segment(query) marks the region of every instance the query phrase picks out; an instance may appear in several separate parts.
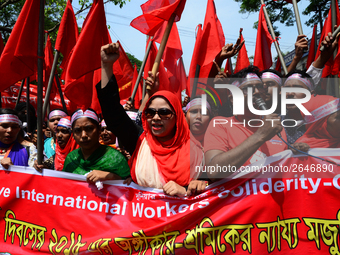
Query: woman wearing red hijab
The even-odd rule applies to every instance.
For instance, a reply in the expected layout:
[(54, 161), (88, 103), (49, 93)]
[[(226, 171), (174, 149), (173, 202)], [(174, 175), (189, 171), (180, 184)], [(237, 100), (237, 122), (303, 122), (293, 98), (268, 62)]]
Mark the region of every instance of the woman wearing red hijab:
[(308, 144), (312, 148), (340, 148), (340, 104), (339, 99), (332, 96), (322, 95), (311, 96), (311, 99), (306, 103), (302, 105), (313, 115), (306, 115), (302, 114), (304, 118), (307, 130), (305, 134), (296, 141), (298, 143), (304, 143)]
[(112, 65), (118, 58), (118, 45), (114, 43), (102, 47), (101, 55), (102, 63), (102, 78), (101, 83), (97, 85), (97, 93), (104, 118), (108, 127), (120, 140), (122, 145), (132, 156), (129, 162), (131, 169), (131, 176), (134, 182), (142, 186), (156, 188), (162, 188), (165, 193), (169, 195), (185, 196), (187, 193), (185, 186), (188, 186), (192, 179), (190, 171), (190, 131), (181, 107), (181, 103), (175, 95), (168, 91), (160, 91), (152, 95), (146, 103), (142, 115), (142, 128), (138, 126), (128, 117), (120, 103), (118, 87), (115, 77), (112, 72)]

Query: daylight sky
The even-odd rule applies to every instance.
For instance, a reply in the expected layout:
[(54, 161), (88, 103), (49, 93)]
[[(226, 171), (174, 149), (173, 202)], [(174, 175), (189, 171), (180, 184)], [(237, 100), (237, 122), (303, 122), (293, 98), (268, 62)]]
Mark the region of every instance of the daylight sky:
[[(146, 43), (146, 36), (130, 26), (130, 22), (136, 17), (142, 14), (140, 6), (147, 0), (130, 0), (122, 9), (112, 4), (106, 4), (105, 7), (107, 23), (110, 27), (110, 34), (113, 41), (119, 40), (122, 44), (125, 51), (130, 53), (140, 60), (144, 58)], [(235, 43), (239, 33), (239, 29), (243, 27), (243, 35), (245, 39), (245, 44), (248, 52), (248, 56), (254, 55), (256, 36), (257, 31), (253, 28), (253, 23), (258, 20), (259, 13), (254, 14), (239, 14), (239, 4), (232, 0), (215, 0), (215, 3), (218, 17), (222, 25), (227, 43)], [(195, 42), (195, 29), (198, 24), (203, 24), (207, 4), (207, 0), (187, 0), (185, 8), (183, 12), (181, 20), (177, 23), (183, 51), (183, 58), (186, 71), (188, 73), (189, 68)], [(280, 46), (282, 51), (285, 52), (293, 50), (295, 41), (298, 34), (296, 26), (287, 27), (282, 24), (278, 23), (276, 24), (281, 33)], [(312, 36), (312, 28), (308, 27), (303, 23), (309, 18), (301, 13), (308, 4), (308, 0), (301, 0), (298, 5), (302, 22), (303, 31), (310, 39)], [(273, 59), (277, 54), (273, 43), (272, 48), (272, 53)], [(75, 12), (79, 9), (79, 6), (73, 5)], [(82, 23), (82, 19), (78, 19), (79, 25)]]

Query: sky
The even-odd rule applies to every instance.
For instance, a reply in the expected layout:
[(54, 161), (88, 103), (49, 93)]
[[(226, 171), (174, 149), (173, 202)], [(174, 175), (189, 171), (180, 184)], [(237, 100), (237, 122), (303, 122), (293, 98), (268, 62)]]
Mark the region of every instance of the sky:
[[(133, 55), (140, 60), (143, 60), (146, 46), (146, 36), (137, 30), (130, 26), (130, 22), (136, 17), (142, 14), (140, 6), (147, 0), (132, 0), (120, 8), (111, 3), (105, 5), (106, 18), (112, 41), (120, 41), (125, 51)], [(254, 22), (258, 21), (259, 13), (245, 14), (239, 13), (240, 5), (232, 0), (215, 0), (217, 15), (222, 25), (226, 41), (226, 43), (235, 43), (238, 37), (240, 28), (243, 28), (243, 34), (247, 51), (249, 56), (254, 55), (256, 36), (257, 31), (253, 27)], [(183, 59), (186, 72), (188, 72), (195, 42), (195, 29), (198, 24), (203, 24), (204, 22), (207, 0), (187, 0), (181, 19), (177, 24), (181, 41), (183, 52)], [(287, 27), (280, 23), (275, 23), (281, 33), (279, 42), (281, 50), (285, 52), (294, 50), (294, 44), (298, 35), (297, 26)], [(298, 4), (302, 24), (303, 32), (308, 38), (312, 38), (312, 28), (303, 24), (309, 18), (301, 13), (309, 3), (309, 1), (301, 0)], [(277, 56), (274, 44), (272, 44), (272, 57)], [(73, 5), (75, 12), (79, 9), (79, 6)], [(79, 19), (77, 24), (81, 25), (83, 19)]]

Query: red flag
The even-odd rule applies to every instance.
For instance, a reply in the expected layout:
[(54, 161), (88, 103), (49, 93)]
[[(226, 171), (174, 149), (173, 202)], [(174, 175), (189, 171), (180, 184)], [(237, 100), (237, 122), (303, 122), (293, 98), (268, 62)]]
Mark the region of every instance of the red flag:
[(306, 68), (308, 69), (310, 65), (311, 65), (315, 58), (316, 52), (315, 46), (315, 42), (317, 38), (316, 39), (317, 35), (317, 25), (315, 24), (314, 26), (313, 33), (309, 48), (309, 52), (307, 61)]
[(264, 4), (263, 4), (260, 9), (258, 26), (256, 44), (254, 58), (254, 65), (258, 67), (261, 71), (270, 68), (272, 64), (271, 47), (273, 40), (268, 30), (263, 10)]
[(176, 74), (180, 85), (180, 92), (181, 92), (186, 89), (187, 79), (187, 78), (182, 58), (181, 57), (178, 63), (177, 72)]
[[(138, 85), (137, 91), (135, 95), (134, 102), (134, 107), (135, 109), (139, 109), (140, 105), (141, 105), (141, 101), (143, 97), (142, 95), (143, 85), (141, 81), (143, 80), (141, 79)], [(135, 86), (138, 76), (137, 66), (138, 65), (134, 64), (134, 72), (133, 76), (132, 85)]]
[(60, 66), (64, 71), (67, 67), (69, 56), (72, 50), (75, 45), (79, 35), (78, 28), (74, 12), (72, 6), (71, 1), (69, 0), (67, 3), (59, 28), (55, 45), (55, 49), (61, 53), (63, 54), (63, 60)]
[[(237, 57), (236, 64), (235, 68), (234, 73), (236, 73), (245, 68), (249, 66), (250, 64), (246, 48), (245, 44), (244, 43), (240, 50)], [(241, 35), (241, 42), (244, 41), (243, 35)]]
[(225, 73), (229, 72), (228, 73), (228, 75), (232, 75), (233, 73), (231, 66), (231, 59), (228, 58), (225, 65), (224, 72)]
[[(322, 73), (322, 78), (324, 78), (330, 75), (335, 75), (339, 73), (339, 67), (340, 69), (339, 62), (338, 64), (339, 60), (340, 54), (339, 56), (340, 45), (338, 45), (338, 53), (334, 62), (333, 57), (330, 57), (330, 58), (326, 63)], [(330, 7), (329, 12), (327, 17), (325, 20), (318, 47), (319, 50), (321, 46), (321, 43), (327, 35), (328, 33), (333, 31), (332, 28), (332, 11)], [(339, 25), (340, 21), (340, 16), (338, 4), (337, 0), (336, 1), (336, 7), (337, 5), (336, 12), (336, 20), (338, 21), (335, 23)], [(319, 58), (320, 52), (321, 51), (317, 50), (317, 55), (316, 53), (315, 59)]]
[[(181, 57), (183, 53), (180, 39), (176, 23), (174, 23), (171, 30), (162, 58), (164, 62), (164, 66), (167, 68), (168, 72), (170, 71), (172, 75), (173, 75), (177, 67), (177, 60)], [(167, 23), (165, 21), (162, 26), (160, 28), (156, 33), (154, 37), (154, 41), (160, 43), (161, 43)]]
[(145, 3), (141, 5), (143, 14), (135, 19), (129, 24), (144, 34), (148, 35), (153, 36), (156, 32), (162, 25), (164, 21), (168, 21), (173, 14), (175, 14), (175, 22), (179, 21), (186, 2), (186, 0), (150, 0)]
[(1, 33), (0, 34), (0, 57), (4, 49), (4, 45)]
[(114, 63), (113, 68), (113, 72), (115, 75), (118, 84), (119, 90), (120, 99), (123, 100), (123, 99), (127, 99), (131, 96), (132, 92), (131, 88), (133, 87), (132, 82), (134, 73), (134, 69), (120, 42), (118, 40), (119, 46), (119, 59)]
[(279, 58), (277, 58), (275, 69), (276, 71), (281, 72), (282, 67), (281, 62)]
[[(155, 60), (158, 50), (156, 45), (154, 41), (153, 40), (149, 55), (146, 62), (144, 69), (144, 76), (143, 74), (144, 79), (147, 79), (148, 75), (148, 72), (152, 70), (153, 64)], [(159, 71), (159, 77), (160, 85), (159, 90), (171, 90), (169, 89), (170, 85), (167, 72), (166, 71), (164, 67), (163, 61), (160, 62), (158, 73)], [(149, 40), (147, 44), (148, 46), (149, 42)]]
[[(212, 62), (216, 56), (221, 50), (225, 43), (225, 39), (223, 31), (222, 26), (217, 16), (215, 7), (214, 0), (208, 0), (207, 8), (203, 27), (203, 31), (202, 40), (200, 46), (199, 61), (199, 65), (202, 67), (206, 66), (210, 66), (209, 71), (210, 72), (211, 67), (213, 63)], [(205, 78), (209, 76), (204, 76), (201, 75), (199, 76)]]
[(99, 0), (97, 3), (93, 3), (92, 10), (90, 13), (75, 46), (69, 60), (69, 64), (66, 72), (65, 91), (66, 96), (77, 105), (83, 108), (88, 108), (93, 102), (93, 94), (94, 86), (100, 79), (99, 75), (94, 75), (94, 71), (101, 67), (100, 50), (102, 45), (107, 45), (110, 41), (106, 25), (106, 21), (103, 0)]
[[(43, 79), (44, 85), (47, 89), (47, 87), (49, 80), (50, 75), (54, 75), (55, 74), (51, 74), (52, 67), (54, 58), (53, 54), (52, 45), (49, 35), (48, 35), (46, 43), (44, 52), (45, 58), (44, 57), (45, 64), (43, 74)], [(54, 81), (53, 84), (55, 85), (54, 88), (57, 89), (57, 86)]]
[(37, 64), (38, 34), (39, 18), (40, 0), (27, 0), (24, 5), (4, 49), (0, 59), (0, 91), (2, 91), (16, 82), (34, 74), (37, 69)]
[(186, 88), (186, 93), (190, 98), (191, 94), (191, 89), (190, 89), (193, 83), (193, 80), (195, 77), (196, 70), (198, 63), (200, 51), (200, 46), (202, 38), (202, 32), (203, 34), (202, 26), (200, 23), (196, 28), (196, 39), (194, 48), (190, 65)]

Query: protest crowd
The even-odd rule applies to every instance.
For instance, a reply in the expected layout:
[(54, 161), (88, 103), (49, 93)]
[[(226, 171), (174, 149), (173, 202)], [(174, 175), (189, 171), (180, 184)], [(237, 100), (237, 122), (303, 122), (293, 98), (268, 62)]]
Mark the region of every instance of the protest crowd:
[[(259, 28), (258, 33), (265, 30), (263, 36), (270, 40), (269, 47), (263, 42), (256, 46), (256, 50), (254, 64), (249, 64), (241, 28), (237, 42), (225, 44), (223, 32), (217, 30), (215, 35), (210, 35), (211, 40), (224, 39), (214, 43), (214, 51), (200, 55), (200, 47), (206, 47), (210, 42), (203, 43), (205, 34), (204, 27), (208, 22), (217, 24), (219, 19), (205, 20), (204, 26), (199, 27), (189, 75), (180, 76), (180, 59), (174, 45), (166, 45), (161, 60), (156, 60), (157, 50), (155, 42), (161, 42), (167, 22), (162, 21), (154, 27), (143, 27), (138, 25), (138, 18), (132, 21), (131, 25), (153, 37), (148, 42), (152, 48), (144, 69), (145, 91), (141, 82), (137, 81), (131, 64), (122, 64), (126, 55), (120, 43), (109, 41), (102, 0), (93, 5), (91, 15), (83, 26), (81, 33), (75, 32), (73, 45), (67, 49), (62, 43), (71, 43), (64, 38), (65, 34), (59, 32), (55, 48), (63, 54), (62, 94), (71, 102), (67, 108), (50, 105), (47, 113), (43, 116), (42, 137), (38, 137), (38, 119), (42, 113), (38, 113), (35, 105), (25, 102), (18, 102), (13, 108), (0, 108), (0, 163), (3, 168), (10, 171), (12, 165), (32, 167), (42, 174), (45, 169), (85, 175), (87, 182), (95, 184), (100, 181), (123, 180), (125, 185), (137, 184), (143, 187), (161, 189), (166, 195), (180, 197), (195, 196), (205, 191), (206, 187), (233, 174), (229, 172), (222, 176), (217, 172), (196, 172), (197, 167), (233, 166), (237, 169), (289, 149), (296, 153), (307, 152), (312, 148), (340, 148), (340, 103), (338, 97), (318, 94), (326, 69), (335, 67), (338, 59), (333, 60), (333, 53), (338, 47), (339, 34), (334, 36), (331, 30), (322, 32), (319, 45), (325, 48), (322, 52), (314, 53), (307, 69), (299, 71), (296, 67), (309, 46), (305, 34), (297, 35), (294, 59), (286, 69), (277, 64), (276, 69), (272, 64), (270, 46), (274, 41), (267, 28)], [(93, 20), (104, 17), (92, 36), (94, 53), (89, 53), (89, 63), (77, 69), (79, 54), (89, 50), (80, 44), (88, 35), (88, 27)], [(0, 57), (0, 68), (8, 71), (1, 71), (1, 78), (11, 74), (9, 61), (10, 55), (16, 60), (10, 44), (17, 31), (15, 27)], [(0, 82), (0, 87), (2, 91), (19, 81), (35, 75), (26, 71)], [(280, 94), (284, 90), (287, 99), (303, 99), (308, 95), (301, 90), (307, 91), (312, 96), (300, 107), (296, 104), (281, 104)], [(74, 13), (69, 0), (59, 30), (72, 26), (65, 16)], [(175, 21), (179, 20), (186, 1), (171, 1), (177, 4), (173, 15)], [(233, 108), (240, 99), (244, 104), (244, 114), (233, 114)], [(226, 89), (218, 88), (221, 84), (230, 84), (242, 92), (241, 96)], [(255, 110), (273, 109), (270, 114), (260, 116), (250, 109), (249, 100)], [(37, 145), (40, 141), (43, 146), (43, 158), (39, 163)], [(231, 71), (229, 60), (238, 54), (236, 68)], [(216, 101), (204, 91), (218, 95)], [(182, 100), (181, 93), (184, 87), (187, 96)], [(255, 118), (263, 125), (251, 124)], [(127, 78), (126, 65), (131, 65)], [(261, 6), (260, 20), (264, 15)], [(133, 94), (134, 85), (139, 86)], [(287, 108), (282, 115), (283, 105)], [(174, 21), (172, 29), (177, 29)], [(154, 61), (158, 67), (154, 71)], [(228, 62), (223, 69), (224, 60)], [(305, 109), (312, 114), (307, 115)]]

